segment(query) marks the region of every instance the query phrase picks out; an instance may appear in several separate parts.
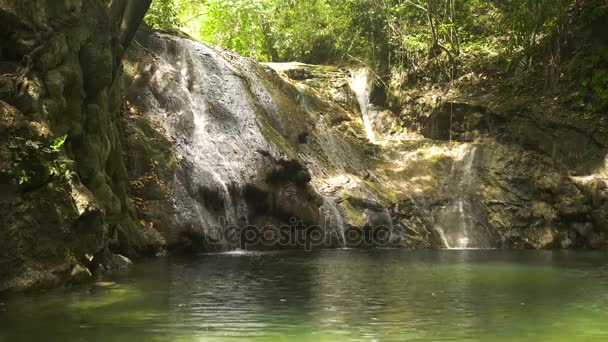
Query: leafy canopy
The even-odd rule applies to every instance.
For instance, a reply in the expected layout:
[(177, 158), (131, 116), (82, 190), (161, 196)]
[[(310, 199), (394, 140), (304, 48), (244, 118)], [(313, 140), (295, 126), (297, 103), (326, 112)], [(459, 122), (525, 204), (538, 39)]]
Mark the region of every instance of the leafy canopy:
[[(146, 20), (155, 28), (180, 29), (203, 42), (221, 46), (261, 61), (299, 61), (309, 63), (355, 63), (368, 65), (378, 76), (405, 74), (407, 82), (447, 81), (472, 70), (476, 62), (492, 60), (511, 73), (522, 74), (544, 70), (549, 87), (559, 79), (564, 78), (583, 88), (581, 98), (589, 98), (600, 107), (608, 106), (607, 79), (605, 50), (585, 47), (590, 44), (585, 35), (574, 37), (574, 32), (589, 31), (606, 17), (606, 0), (322, 0), (155, 0)], [(559, 59), (568, 40), (581, 40), (578, 50), (569, 52), (572, 59), (562, 67)]]

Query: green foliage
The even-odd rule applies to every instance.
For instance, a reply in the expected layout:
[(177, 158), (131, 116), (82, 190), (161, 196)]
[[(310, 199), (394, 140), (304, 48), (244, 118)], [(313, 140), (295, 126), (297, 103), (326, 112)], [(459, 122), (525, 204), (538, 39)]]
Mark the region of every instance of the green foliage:
[(180, 27), (181, 23), (178, 10), (178, 3), (173, 0), (154, 0), (152, 3), (150, 8), (145, 17), (145, 22), (155, 29), (175, 29)]
[[(185, 0), (156, 0), (147, 20), (158, 27), (181, 28), (194, 37), (204, 42), (222, 46), (263, 61), (289, 61), (293, 60), (318, 63), (339, 62), (353, 62), (364, 63), (380, 71), (388, 71), (392, 64), (416, 64), (430, 55), (437, 57), (442, 53), (435, 48), (439, 45), (445, 46), (450, 54), (458, 55), (460, 47), (459, 35), (471, 37), (487, 33), (489, 24), (496, 21), (484, 14), (498, 15), (496, 7), (481, 0), (459, 1), (453, 0), (225, 0), (190, 1)], [(160, 19), (177, 17), (172, 23), (162, 24)], [(458, 32), (464, 28), (466, 32)]]
[(354, 63), (368, 65), (380, 79), (393, 75), (404, 75), (399, 82), (447, 82), (469, 72), (477, 73), (484, 68), (483, 63), (493, 63), (519, 80), (530, 79), (525, 75), (544, 72), (551, 89), (563, 78), (581, 87), (581, 99), (592, 102), (596, 108), (607, 107), (605, 53), (592, 47), (593, 43), (585, 42), (585, 47), (571, 53), (572, 59), (564, 63), (561, 58), (568, 39), (578, 39), (571, 33), (588, 30), (589, 23), (602, 20), (607, 8), (605, 0), (341, 0), (156, 0), (146, 20), (157, 28), (179, 28), (203, 42), (221, 46), (261, 61), (299, 61), (309, 63)]
[(193, 9), (184, 7), (182, 13), (183, 18), (192, 17), (192, 21), (185, 19), (184, 29), (191, 35), (204, 42), (221, 46), (238, 52), (243, 55), (256, 58), (263, 61), (306, 60), (310, 62), (323, 62), (321, 55), (330, 60), (335, 49), (335, 34), (339, 31), (344, 31), (344, 22), (342, 16), (334, 16), (326, 0), (311, 0), (307, 1), (291, 0), (282, 1), (276, 0), (208, 0), (201, 6)]
[(63, 147), (67, 139), (67, 134), (62, 136), (51, 139), (31, 140), (18, 137), (12, 137), (9, 141), (8, 146), (12, 156), (12, 162), (9, 168), (1, 171), (1, 173), (8, 176), (13, 179), (16, 184), (23, 186), (28, 186), (34, 179), (39, 180), (49, 177), (69, 180), (73, 173), (72, 167), (73, 161), (66, 157), (63, 151)]
[(268, 47), (267, 34), (271, 34), (270, 29), (271, 25), (268, 21), (273, 10), (270, 1), (240, 0), (227, 1), (219, 0), (210, 0), (206, 2), (204, 16), (200, 19), (204, 22), (200, 30), (194, 34), (202, 40), (209, 43), (219, 45), (238, 52), (246, 56), (253, 57), (263, 60), (269, 60), (271, 55)]
[(608, 41), (607, 37), (608, 33), (605, 23), (608, 18), (608, 4), (602, 0), (587, 0), (576, 14), (572, 20), (578, 32), (574, 39), (576, 40), (576, 46), (565, 68), (565, 75), (570, 84), (570, 100), (578, 107), (595, 111), (603, 111), (608, 110)]
[(59, 137), (58, 137), (52, 140), (51, 139), (51, 144), (49, 148), (49, 152), (53, 152), (55, 153), (60, 152), (65, 143), (67, 139), (67, 134), (64, 135)]
[(572, 0), (508, 0), (502, 5), (504, 13), (504, 18), (501, 25), (511, 33), (510, 37), (506, 46), (506, 53), (511, 56), (511, 65), (517, 71), (522, 72), (532, 69), (534, 65), (539, 65), (538, 60), (543, 57), (539, 54), (544, 41), (551, 39), (551, 35), (557, 34), (564, 24), (567, 14), (571, 10), (570, 6), (575, 2)]
[(344, 15), (345, 11), (337, 11), (337, 6), (345, 6), (341, 3), (324, 0), (315, 0), (305, 1), (289, 0), (282, 3), (275, 1), (275, 13), (279, 14), (275, 21), (276, 27), (273, 31), (273, 42), (280, 60), (293, 60), (311, 63), (324, 63), (333, 62), (341, 58), (339, 54), (343, 49), (341, 45), (344, 41), (345, 33), (348, 28), (348, 17)]
[(574, 94), (574, 99), (579, 105), (591, 110), (602, 110), (608, 108), (608, 47), (601, 46), (594, 49), (582, 50), (573, 58), (567, 66), (567, 74), (571, 81), (577, 88)]

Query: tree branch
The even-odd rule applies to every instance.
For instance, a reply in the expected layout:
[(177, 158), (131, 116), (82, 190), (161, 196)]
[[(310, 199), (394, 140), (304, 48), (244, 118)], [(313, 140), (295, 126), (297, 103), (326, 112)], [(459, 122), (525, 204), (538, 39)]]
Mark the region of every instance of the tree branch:
[(428, 9), (421, 5), (408, 0), (405, 0), (405, 3), (413, 6), (425, 12), (428, 12)]
[(124, 50), (127, 48), (134, 37), (138, 28), (150, 7), (152, 0), (111, 0), (108, 6), (110, 11), (110, 19), (112, 24), (116, 27), (118, 27), (118, 35), (119, 41)]

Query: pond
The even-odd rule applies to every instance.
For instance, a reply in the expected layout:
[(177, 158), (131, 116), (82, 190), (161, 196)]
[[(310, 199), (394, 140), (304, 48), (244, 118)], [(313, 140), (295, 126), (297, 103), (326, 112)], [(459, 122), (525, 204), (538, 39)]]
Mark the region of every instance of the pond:
[(130, 270), (104, 277), (96, 283), (74, 288), (0, 299), (0, 341), (574, 341), (608, 341), (608, 254), (599, 252), (503, 251), (464, 250), (416, 251), (387, 249), (383, 250), (330, 250), (319, 252), (236, 253), (208, 255), (193, 259), (162, 258), (140, 263)]

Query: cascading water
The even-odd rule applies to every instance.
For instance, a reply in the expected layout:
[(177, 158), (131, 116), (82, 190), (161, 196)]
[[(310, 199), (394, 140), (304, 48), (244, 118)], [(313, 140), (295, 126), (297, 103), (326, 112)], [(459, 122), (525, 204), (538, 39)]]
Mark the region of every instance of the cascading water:
[(483, 248), (487, 247), (483, 237), (479, 232), (475, 231), (478, 224), (474, 196), (477, 191), (475, 164), (477, 152), (477, 147), (471, 144), (464, 144), (459, 147), (457, 155), (452, 165), (452, 169), (448, 178), (445, 193), (450, 198), (450, 202), (435, 213), (435, 227), (445, 247), (451, 249)]
[[(149, 72), (151, 78), (142, 80), (149, 92), (137, 94), (143, 109), (150, 108), (159, 114), (157, 120), (163, 128), (175, 141), (175, 152), (178, 163), (173, 194), (177, 225), (185, 231), (194, 231), (204, 236), (205, 251), (228, 250), (238, 247), (229, 243), (224, 235), (226, 226), (242, 226), (251, 223), (251, 209), (243, 192), (246, 187), (259, 178), (259, 174), (278, 154), (275, 148), (265, 140), (258, 124), (258, 102), (251, 93), (249, 84), (238, 67), (219, 52), (202, 44), (168, 35), (156, 34), (147, 41), (156, 52), (157, 57)], [(251, 151), (264, 151), (265, 155)]]
[[(342, 173), (327, 166), (325, 160), (332, 159), (332, 166), (340, 165), (340, 160), (332, 156), (342, 156), (351, 147), (347, 141), (332, 138), (334, 130), (321, 124), (310, 127), (306, 123), (316, 118), (317, 110), (306, 111), (307, 106), (301, 106), (299, 92), (269, 68), (230, 52), (212, 48), (191, 40), (162, 33), (155, 33), (141, 40), (155, 55), (152, 63), (138, 66), (142, 72), (136, 76), (129, 95), (130, 102), (136, 104), (142, 112), (148, 113), (173, 143), (176, 166), (171, 197), (178, 231), (168, 238), (185, 239), (200, 244), (205, 252), (226, 251), (241, 247), (242, 243), (233, 240), (229, 233), (247, 226), (278, 227), (288, 225), (295, 219), (309, 225), (323, 225), (329, 234), (338, 236), (336, 243), (344, 243), (343, 215), (333, 197), (320, 195), (311, 174)], [(266, 248), (260, 244), (252, 247), (250, 243), (247, 248)], [(353, 162), (345, 159), (344, 164)]]
[(368, 71), (365, 69), (361, 69), (356, 71), (351, 72), (351, 86), (356, 96), (361, 112), (367, 138), (372, 143), (376, 141), (376, 135), (373, 128), (372, 120), (377, 111), (370, 102), (370, 94), (371, 84), (368, 75)]
[[(330, 92), (318, 91), (319, 97), (313, 96), (316, 82), (294, 79), (287, 73), (261, 65), (232, 53), (208, 47), (189, 40), (156, 32), (145, 43), (154, 53), (153, 61), (138, 66), (139, 74), (135, 75), (128, 101), (137, 104), (140, 112), (147, 113), (171, 141), (176, 161), (170, 204), (175, 210), (175, 224), (178, 229), (167, 234), (169, 243), (193, 242), (188, 246), (203, 245), (202, 250), (209, 252), (235, 249), (241, 246), (229, 239), (223, 240), (226, 224), (232, 228), (282, 226), (296, 219), (311, 227), (321, 225), (332, 239), (328, 244), (334, 246), (347, 245), (345, 230), (349, 225), (360, 227), (389, 227), (398, 239), (396, 243), (409, 244), (412, 233), (421, 238), (413, 242), (423, 247), (434, 222), (447, 248), (485, 247), (476, 229), (481, 216), (475, 197), (477, 185), (475, 168), (476, 148), (472, 145), (462, 145), (460, 149), (445, 149), (447, 154), (458, 150), (446, 189), (439, 192), (447, 198), (446, 206), (438, 209), (429, 203), (412, 199), (412, 208), (402, 215), (395, 209), (387, 209), (381, 184), (387, 180), (386, 174), (369, 172), (373, 163), (362, 139), (343, 139), (352, 136), (352, 128), (342, 135), (342, 127), (354, 128), (355, 133), (363, 131), (357, 116), (361, 115), (368, 140), (381, 146), (390, 162), (410, 154), (410, 144), (402, 145), (400, 136), (391, 132), (390, 114), (370, 103), (372, 85), (365, 69), (353, 72), (348, 80), (340, 69), (333, 71), (332, 77), (316, 76), (319, 80), (343, 77)], [(407, 193), (423, 192), (428, 171), (426, 164), (410, 168), (408, 158), (394, 165), (405, 177), (390, 183), (387, 189), (402, 189)], [(334, 94), (338, 88), (340, 103), (324, 96)], [(362, 113), (353, 108), (355, 94)], [(352, 89), (345, 89), (342, 85), (349, 81)], [(414, 227), (401, 225), (403, 219)], [(394, 213), (401, 221), (392, 222)], [(246, 245), (252, 249), (266, 247)], [(343, 125), (345, 114), (349, 119)]]

